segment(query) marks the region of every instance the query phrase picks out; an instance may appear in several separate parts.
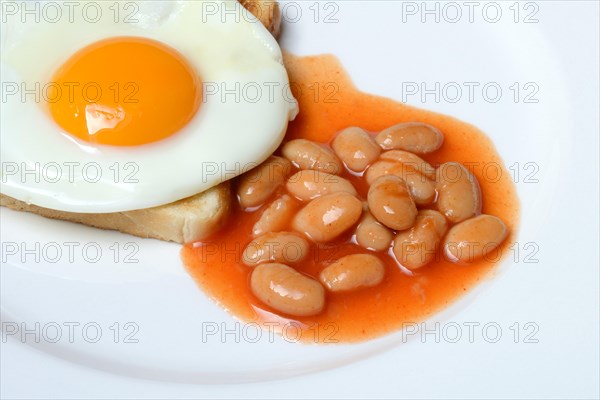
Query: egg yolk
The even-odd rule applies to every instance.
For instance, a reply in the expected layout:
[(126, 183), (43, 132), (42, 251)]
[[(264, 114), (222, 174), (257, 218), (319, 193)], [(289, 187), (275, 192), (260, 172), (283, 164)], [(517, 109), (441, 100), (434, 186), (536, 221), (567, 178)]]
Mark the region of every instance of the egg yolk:
[(132, 146), (155, 142), (173, 135), (186, 125), (199, 109), (201, 97), (201, 81), (182, 55), (168, 46), (154, 40), (137, 37), (117, 37), (100, 41), (87, 46), (76, 53), (61, 66), (55, 74), (47, 97), (53, 118), (66, 132), (88, 142), (107, 145)]

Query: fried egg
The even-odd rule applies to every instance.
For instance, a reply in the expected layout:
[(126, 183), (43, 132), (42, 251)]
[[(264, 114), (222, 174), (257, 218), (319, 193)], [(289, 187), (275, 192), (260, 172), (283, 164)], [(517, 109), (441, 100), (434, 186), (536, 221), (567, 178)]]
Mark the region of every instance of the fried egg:
[[(72, 22), (63, 17), (59, 22), (27, 20), (6, 15), (2, 28), (1, 68), (3, 89), (1, 128), (2, 193), (31, 204), (63, 211), (90, 213), (127, 211), (165, 204), (196, 194), (245, 172), (265, 160), (281, 143), (288, 123), (297, 113), (297, 104), (291, 92), (279, 45), (262, 24), (236, 1), (211, 1), (136, 2), (139, 8), (134, 16), (115, 18), (114, 2), (92, 2), (103, 17), (93, 23), (75, 12)], [(86, 3), (77, 2), (83, 9)]]

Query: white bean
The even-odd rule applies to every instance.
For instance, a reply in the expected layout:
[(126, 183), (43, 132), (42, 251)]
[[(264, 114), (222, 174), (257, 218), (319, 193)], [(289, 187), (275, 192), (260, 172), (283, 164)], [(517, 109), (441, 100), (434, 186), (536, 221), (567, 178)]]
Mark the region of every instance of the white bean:
[(396, 176), (392, 175), (387, 175), (377, 178), (369, 188), (368, 197), (369, 210), (378, 221), (390, 228), (396, 230), (401, 230), (410, 228), (413, 224), (417, 214), (417, 209), (411, 197), (404, 181)]
[(413, 153), (401, 150), (391, 150), (385, 152), (380, 155), (380, 159), (385, 160), (396, 161), (402, 164), (407, 168), (411, 169), (425, 176), (431, 180), (435, 180), (436, 176), (436, 171), (434, 167), (420, 157)]
[(502, 220), (494, 216), (483, 214), (476, 217), (468, 219), (452, 227), (445, 238), (444, 245), (444, 250), (446, 255), (450, 260), (455, 262), (459, 261), (468, 263), (484, 257), (491, 259), (497, 259), (497, 253), (489, 253), (496, 249), (508, 236), (508, 229)]
[(341, 258), (325, 268), (320, 274), (320, 280), (328, 289), (334, 292), (353, 290), (364, 287), (371, 287), (380, 284), (384, 277), (385, 273), (385, 267), (382, 261), (376, 256), (369, 254), (353, 254)]
[(430, 210), (425, 210), (418, 213), (415, 224), (410, 230), (399, 232), (394, 240), (393, 251), (398, 262), (406, 268), (413, 270), (423, 267), (432, 261), (438, 253), (439, 245), (441, 239), (445, 233), (447, 228), (447, 224), (443, 215), (436, 211)]
[(372, 184), (375, 180), (381, 176), (390, 175), (397, 176), (406, 182), (412, 198), (416, 204), (423, 205), (430, 204), (435, 200), (436, 194), (436, 186), (434, 182), (423, 175), (415, 171), (410, 167), (395, 161), (385, 159), (381, 159), (373, 164), (367, 169), (366, 176), (367, 183)]
[(296, 139), (288, 142), (283, 146), (282, 151), (283, 156), (289, 160), (297, 167), (304, 170), (308, 169), (313, 170), (317, 170), (332, 174), (339, 174), (344, 170), (341, 162), (330, 150), (319, 144), (305, 139)]
[(252, 292), (256, 297), (266, 304), (278, 311), (287, 314), (295, 316), (307, 316), (319, 314), (323, 309), (325, 305), (325, 291), (322, 285), (317, 281), (298, 272), (292, 268), (283, 264), (278, 263), (260, 264), (252, 271), (250, 284)]
[(240, 204), (242, 208), (249, 208), (259, 206), (265, 202), (285, 180), (292, 167), (291, 163), (283, 157), (271, 156), (266, 161), (250, 171), (242, 175), (239, 179), (237, 193)]
[(309, 244), (306, 239), (295, 233), (287, 232), (269, 232), (255, 239), (247, 245), (242, 254), (242, 262), (249, 266), (255, 266), (263, 262), (275, 262), (296, 263), (305, 259), (308, 254), (309, 248)]
[(334, 239), (349, 229), (357, 222), (361, 215), (362, 211), (362, 203), (354, 196), (345, 192), (339, 192), (316, 198), (309, 203), (295, 216), (292, 225), (295, 230), (304, 234), (313, 240), (319, 242), (326, 242)]
[(401, 123), (385, 129), (376, 136), (376, 141), (382, 148), (387, 150), (392, 149), (406, 150), (418, 154), (423, 154), (430, 153), (440, 148), (443, 143), (443, 136), (437, 128), (420, 122), (410, 122), (408, 123)]
[(351, 170), (357, 172), (363, 171), (368, 165), (375, 161), (381, 152), (380, 148), (369, 133), (358, 127), (351, 127), (343, 130), (336, 136), (332, 143), (332, 147), (335, 153), (346, 165)]
[(376, 220), (369, 211), (365, 211), (361, 220), (356, 230), (356, 240), (358, 244), (368, 250), (381, 251), (388, 249), (393, 238), (393, 233), (385, 226)]
[(339, 192), (347, 192), (353, 195), (357, 195), (356, 190), (350, 181), (336, 175), (328, 174), (323, 172), (312, 170), (301, 170), (289, 178), (286, 187), (292, 195), (301, 200), (311, 200), (324, 195)]
[(253, 227), (252, 234), (256, 237), (264, 234), (268, 232), (276, 232), (284, 230), (291, 220), (294, 214), (294, 206), (292, 198), (286, 194), (271, 203), (263, 212), (260, 218)]
[(437, 205), (439, 211), (443, 213), (448, 220), (455, 223), (468, 219), (480, 213), (481, 209), (481, 194), (479, 185), (477, 179), (461, 164), (457, 162), (449, 162), (441, 165), (437, 171), (437, 190), (438, 194)]

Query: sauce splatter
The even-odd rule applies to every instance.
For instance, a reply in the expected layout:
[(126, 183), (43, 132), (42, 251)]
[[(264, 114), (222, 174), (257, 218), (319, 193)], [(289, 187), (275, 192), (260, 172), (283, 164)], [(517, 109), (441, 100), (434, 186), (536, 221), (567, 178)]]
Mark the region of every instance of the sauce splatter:
[[(434, 166), (449, 161), (457, 161), (466, 165), (478, 178), (483, 196), (482, 212), (497, 216), (504, 221), (512, 234), (503, 244), (485, 259), (469, 264), (457, 264), (449, 261), (440, 253), (432, 263), (409, 274), (401, 270), (388, 252), (378, 253), (386, 263), (386, 276), (379, 286), (345, 293), (327, 293), (327, 306), (321, 314), (309, 317), (283, 317), (261, 302), (250, 291), (249, 280), (252, 269), (239, 261), (244, 248), (252, 240), (251, 231), (261, 212), (247, 213), (235, 207), (228, 223), (222, 230), (201, 243), (185, 245), (181, 255), (189, 272), (205, 292), (231, 313), (244, 321), (261, 323), (292, 338), (307, 342), (334, 343), (363, 341), (401, 329), (406, 323), (417, 323), (449, 305), (489, 275), (509, 251), (518, 223), (519, 205), (514, 184), (489, 138), (473, 126), (448, 116), (412, 107), (389, 99), (367, 94), (357, 90), (336, 58), (329, 55), (306, 57), (286, 55), (285, 60), (294, 94), (299, 102), (301, 113), (289, 126), (285, 141), (302, 138), (328, 144), (337, 132), (349, 126), (358, 126), (375, 133), (399, 122), (419, 121), (435, 126), (443, 132), (446, 141), (440, 150), (422, 157)], [(345, 255), (367, 252), (353, 243), (353, 232), (349, 232), (331, 243), (313, 246), (307, 259), (295, 267), (301, 272), (316, 278), (325, 265)], [(366, 186), (359, 177), (345, 172), (344, 177), (352, 181), (362, 197), (366, 196)], [(271, 200), (283, 193), (283, 187)], [(298, 209), (302, 206), (297, 201), (295, 205)]]

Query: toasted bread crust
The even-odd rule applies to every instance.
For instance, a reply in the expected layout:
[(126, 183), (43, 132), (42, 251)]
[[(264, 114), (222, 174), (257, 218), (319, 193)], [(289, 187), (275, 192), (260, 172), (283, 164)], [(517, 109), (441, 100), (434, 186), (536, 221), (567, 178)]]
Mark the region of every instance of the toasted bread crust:
[(18, 211), (24, 211), (34, 213), (47, 218), (62, 220), (83, 224), (103, 229), (115, 230), (145, 238), (152, 238), (180, 243), (187, 243), (196, 241), (206, 237), (219, 229), (227, 219), (231, 202), (230, 195), (229, 183), (225, 182), (202, 193), (166, 205), (145, 209), (111, 213), (74, 213), (54, 210), (28, 204), (0, 193), (0, 205)]
[(281, 13), (277, 1), (271, 0), (239, 0), (239, 2), (259, 20), (269, 31), (276, 39), (280, 33), (281, 21)]

